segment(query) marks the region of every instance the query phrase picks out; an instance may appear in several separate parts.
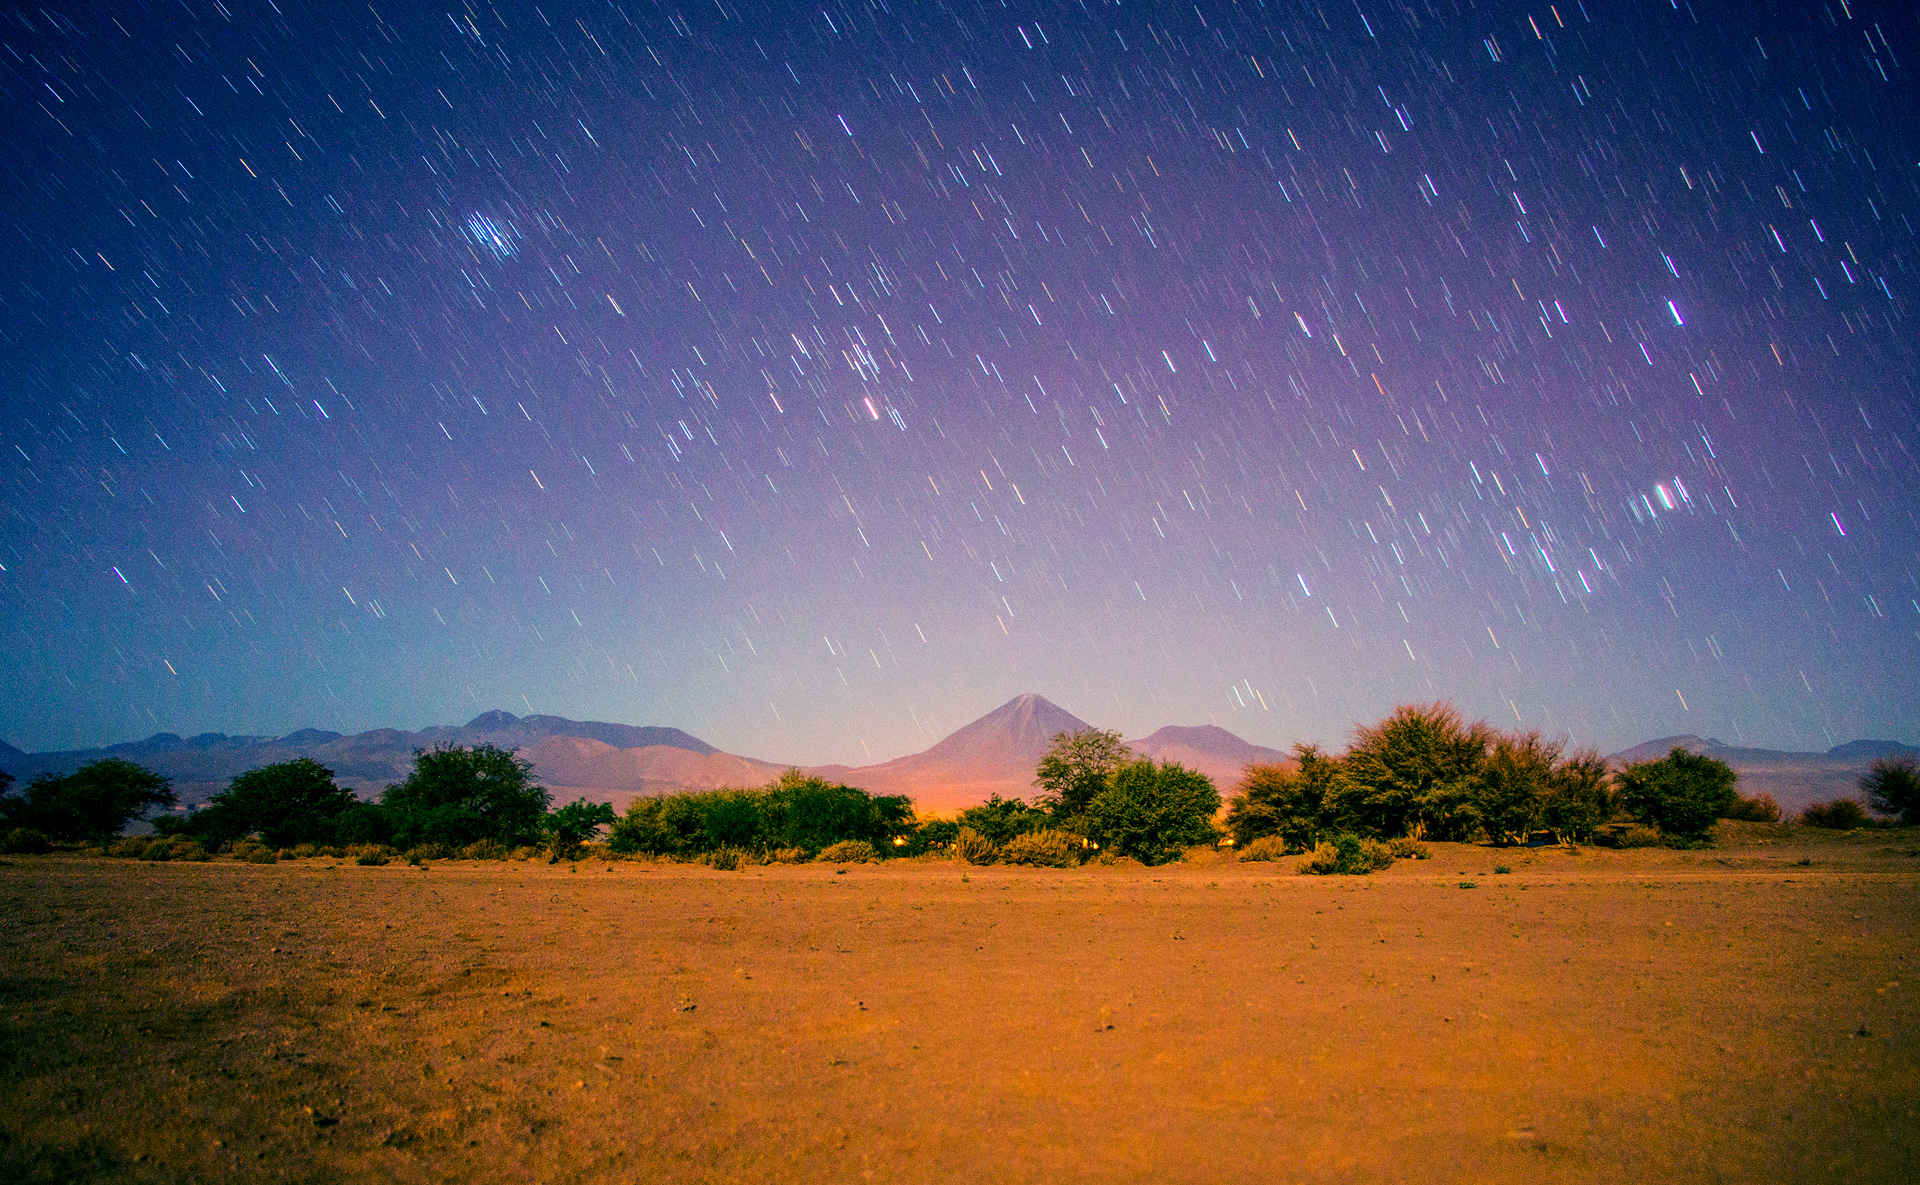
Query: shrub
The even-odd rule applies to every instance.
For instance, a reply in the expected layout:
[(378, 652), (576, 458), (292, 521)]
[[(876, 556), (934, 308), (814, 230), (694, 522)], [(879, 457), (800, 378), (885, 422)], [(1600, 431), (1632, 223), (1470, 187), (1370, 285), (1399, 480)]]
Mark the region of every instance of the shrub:
[(107, 845), (104, 851), (107, 856), (117, 858), (137, 859), (144, 856), (148, 847), (153, 843), (153, 838), (141, 836), (118, 839)]
[(1395, 858), (1424, 860), (1431, 858), (1431, 852), (1425, 844), (1414, 838), (1402, 836), (1391, 840), (1388, 845), (1390, 854)]
[(1298, 850), (1284, 838), (1276, 833), (1253, 839), (1238, 854), (1239, 862), (1264, 862), (1275, 861)]
[(1677, 746), (1663, 759), (1629, 764), (1616, 775), (1620, 805), (1637, 821), (1655, 827), (1670, 838), (1691, 842), (1704, 839), (1716, 820), (1725, 816), (1737, 801), (1735, 772), (1724, 761), (1695, 754)]
[(506, 858), (522, 862), (530, 860), (541, 854), (541, 848), (529, 845), (520, 845), (511, 849)]
[(283, 853), (283, 858), (302, 859), (314, 858), (322, 854), (322, 850), (319, 845), (312, 843), (301, 843), (295, 845), (290, 851)]
[(1778, 822), (1781, 817), (1780, 807), (1772, 795), (1763, 793), (1752, 797), (1740, 796), (1723, 817), (1732, 820), (1754, 822)]
[(916, 852), (943, 849), (951, 846), (960, 828), (959, 821), (950, 819), (930, 819), (920, 824), (916, 831), (914, 848)]
[(45, 833), (30, 827), (15, 827), (0, 834), (0, 853), (9, 854), (44, 854), (53, 851), (52, 841)]
[(465, 860), (488, 861), (505, 860), (510, 850), (496, 839), (485, 838), (463, 847), (458, 853), (458, 858)]
[(961, 812), (957, 820), (960, 827), (971, 829), (998, 848), (1016, 836), (1038, 830), (1049, 825), (1049, 816), (1045, 811), (1027, 806), (1020, 798), (1003, 799), (996, 793), (984, 803)]
[(1808, 826), (1834, 830), (1849, 830), (1868, 825), (1869, 821), (1865, 811), (1859, 803), (1851, 799), (1842, 798), (1829, 803), (1814, 803), (1805, 808), (1800, 817), (1801, 823)]
[(1478, 803), (1482, 793), (1482, 771), (1494, 733), (1485, 723), (1467, 724), (1452, 706), (1440, 703), (1401, 706), (1376, 725), (1357, 728), (1328, 797), (1328, 811), (1346, 825), (1378, 837), (1408, 834), (1417, 823), (1436, 839), (1465, 839), (1479, 830)]
[(616, 816), (610, 803), (594, 802), (582, 797), (545, 815), (541, 821), (541, 827), (547, 836), (553, 856), (559, 859), (571, 858), (604, 827), (615, 823)]
[(1906, 825), (1920, 824), (1920, 760), (1911, 754), (1874, 759), (1868, 772), (1859, 779), (1859, 788), (1867, 794), (1869, 804), (1879, 813), (1896, 817)]
[(1069, 868), (1078, 866), (1085, 848), (1079, 837), (1057, 829), (1048, 828), (1016, 836), (1001, 849), (1001, 859), (1004, 863), (1042, 867)]
[(277, 863), (278, 857), (274, 850), (255, 839), (244, 839), (232, 845), (229, 854), (236, 860), (251, 864), (270, 864)]
[(1609, 771), (1605, 759), (1595, 750), (1588, 748), (1575, 751), (1556, 766), (1549, 780), (1548, 792), (1542, 805), (1540, 822), (1563, 839), (1586, 840), (1591, 838), (1595, 829), (1613, 813), (1613, 800), (1609, 785)]
[(381, 845), (357, 845), (348, 849), (348, 853), (353, 856), (355, 863), (362, 866), (381, 866), (387, 864), (391, 857), (391, 850)]
[(1632, 825), (1612, 829), (1603, 835), (1597, 834), (1596, 838), (1606, 845), (1618, 848), (1643, 848), (1660, 846), (1663, 841), (1661, 833), (1656, 829), (1640, 824)]
[(1557, 742), (1547, 741), (1537, 732), (1496, 736), (1482, 767), (1475, 812), (1494, 845), (1504, 847), (1523, 839), (1543, 816), (1545, 803), (1553, 789), (1554, 776), (1562, 746)]
[(1093, 799), (1086, 813), (1093, 839), (1103, 847), (1152, 866), (1177, 859), (1186, 847), (1212, 842), (1219, 836), (1212, 819), (1221, 806), (1220, 796), (1209, 778), (1173, 762), (1158, 763), (1145, 759), (1123, 765), (1112, 777), (1110, 786)]
[(876, 861), (880, 858), (872, 844), (865, 840), (843, 840), (823, 848), (817, 858), (821, 862), (843, 864)]
[(739, 848), (725, 847), (716, 850), (710, 854), (707, 861), (712, 868), (721, 871), (734, 871), (738, 869), (742, 861), (742, 852)]
[(970, 827), (963, 826), (957, 831), (952, 847), (955, 855), (969, 864), (988, 865), (996, 861), (998, 854), (996, 846), (982, 834)]
[(1340, 767), (1337, 760), (1322, 756), (1317, 745), (1296, 744), (1293, 749), (1293, 768), (1279, 764), (1248, 764), (1235, 797), (1229, 806), (1225, 824), (1237, 843), (1245, 845), (1270, 834), (1282, 837), (1293, 851), (1301, 851), (1313, 843), (1326, 819), (1326, 798)]
[(771, 849), (768, 854), (772, 863), (789, 864), (797, 864), (805, 861), (805, 853), (804, 849), (797, 847)]
[(1344, 875), (1364, 875), (1390, 866), (1395, 858), (1387, 844), (1349, 834), (1341, 834), (1331, 841), (1318, 844), (1299, 868), (1302, 873), (1317, 875), (1339, 874)]

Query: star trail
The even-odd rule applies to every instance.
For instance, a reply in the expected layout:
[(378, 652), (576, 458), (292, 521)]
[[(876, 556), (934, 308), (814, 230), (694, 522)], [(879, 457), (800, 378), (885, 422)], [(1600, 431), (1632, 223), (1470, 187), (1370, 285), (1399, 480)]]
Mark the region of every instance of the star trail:
[(1679, 732), (1786, 750), (1920, 734), (1920, 498), (1917, 487), (1915, 11), (1893, 3), (1140, 3), (380, 4), (182, 0), (12, 9), (0, 19), (7, 125), (1, 133), (0, 486), (0, 735), (25, 749), (78, 748), (168, 731), (260, 734), (456, 722), (491, 707), (684, 728), (728, 750), (776, 760), (864, 763), (912, 752), (1024, 690), (1127, 734), (1211, 720), (1261, 744), (1334, 741), (1402, 701), (1448, 698), (1469, 714), (1612, 749)]

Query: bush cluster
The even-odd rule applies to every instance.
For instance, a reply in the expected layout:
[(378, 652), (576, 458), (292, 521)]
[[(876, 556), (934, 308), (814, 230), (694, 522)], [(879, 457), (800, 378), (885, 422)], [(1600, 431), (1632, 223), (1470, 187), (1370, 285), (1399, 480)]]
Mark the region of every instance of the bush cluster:
[(1391, 866), (1395, 857), (1389, 845), (1374, 839), (1360, 837), (1350, 833), (1342, 833), (1331, 840), (1319, 843), (1299, 866), (1301, 874), (1318, 875), (1365, 875)]
[(790, 770), (775, 781), (760, 788), (730, 788), (635, 799), (613, 825), (607, 843), (613, 852), (694, 859), (728, 848), (757, 853), (797, 849), (808, 858), (844, 841), (864, 841), (871, 851), (917, 850), (912, 843), (895, 844), (912, 838), (918, 830), (909, 798), (877, 795)]
[(1860, 803), (1848, 798), (1841, 798), (1831, 802), (1811, 804), (1802, 811), (1800, 821), (1805, 825), (1830, 830), (1850, 830), (1869, 825), (1870, 821)]
[(1632, 763), (1613, 771), (1595, 750), (1571, 750), (1534, 732), (1501, 732), (1482, 722), (1468, 722), (1446, 703), (1400, 706), (1383, 721), (1357, 728), (1346, 752), (1330, 756), (1314, 744), (1297, 744), (1288, 762), (1248, 766), (1227, 811), (1226, 826), (1242, 849), (1267, 837), (1278, 839), (1286, 852), (1306, 850), (1343, 833), (1374, 840), (1486, 840), (1501, 846), (1525, 841), (1536, 830), (1547, 830), (1565, 840), (1590, 841), (1601, 826), (1616, 818), (1643, 824), (1678, 847), (1702, 843), (1717, 818), (1778, 819), (1778, 807), (1768, 795), (1743, 800), (1734, 791), (1735, 772), (1723, 762), (1678, 748), (1658, 760)]

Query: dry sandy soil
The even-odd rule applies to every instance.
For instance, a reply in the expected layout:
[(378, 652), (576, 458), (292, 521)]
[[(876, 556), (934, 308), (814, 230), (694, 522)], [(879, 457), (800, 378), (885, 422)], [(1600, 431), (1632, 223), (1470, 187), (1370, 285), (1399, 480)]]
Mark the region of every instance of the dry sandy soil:
[(715, 870), (643, 863), (535, 864), (147, 864), (66, 856), (9, 858), (0, 877), (0, 1179), (79, 1181), (955, 1181), (1912, 1181), (1920, 1178), (1920, 862), (1915, 831), (1827, 838), (1796, 829), (1750, 828), (1710, 852), (1498, 851), (1452, 844), (1368, 878), (1303, 878), (1287, 863), (1033, 870), (920, 863)]

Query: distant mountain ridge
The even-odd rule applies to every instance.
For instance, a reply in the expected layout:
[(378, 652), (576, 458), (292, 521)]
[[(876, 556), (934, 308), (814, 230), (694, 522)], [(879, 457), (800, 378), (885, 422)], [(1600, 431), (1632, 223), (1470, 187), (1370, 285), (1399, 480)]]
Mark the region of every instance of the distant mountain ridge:
[[(623, 805), (635, 796), (766, 783), (789, 766), (725, 752), (679, 729), (515, 714), (495, 709), (458, 726), (432, 726), (421, 730), (375, 729), (352, 735), (306, 728), (278, 737), (162, 733), (97, 749), (30, 753), (0, 741), (0, 767), (23, 784), (40, 773), (64, 773), (105, 756), (137, 761), (171, 778), (184, 804), (202, 803), (246, 769), (307, 756), (334, 770), (338, 782), (368, 796), (407, 776), (416, 749), (488, 743), (517, 749), (559, 802), (582, 797)], [(805, 771), (881, 794), (906, 794), (922, 812), (953, 812), (993, 796), (1032, 798), (1034, 770), (1056, 734), (1090, 727), (1084, 720), (1037, 694), (1023, 694), (963, 726), (920, 753), (866, 766), (818, 765)], [(1720, 758), (1736, 768), (1742, 794), (1771, 793), (1789, 815), (1815, 801), (1858, 796), (1855, 783), (1877, 757), (1920, 753), (1920, 748), (1885, 740), (1854, 740), (1822, 752), (1792, 752), (1734, 746), (1688, 734), (1648, 741), (1612, 755), (1620, 763), (1664, 757), (1674, 746)], [(1127, 744), (1137, 756), (1177, 762), (1211, 777), (1224, 795), (1231, 795), (1246, 764), (1288, 761), (1283, 750), (1253, 744), (1217, 725), (1166, 726)]]

